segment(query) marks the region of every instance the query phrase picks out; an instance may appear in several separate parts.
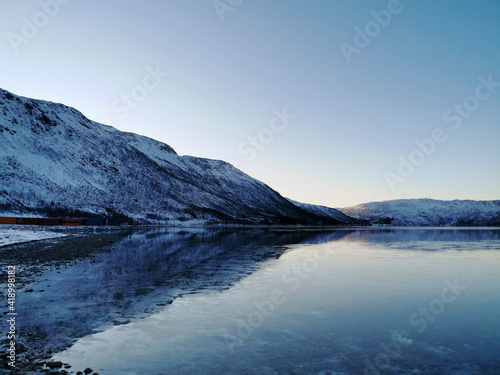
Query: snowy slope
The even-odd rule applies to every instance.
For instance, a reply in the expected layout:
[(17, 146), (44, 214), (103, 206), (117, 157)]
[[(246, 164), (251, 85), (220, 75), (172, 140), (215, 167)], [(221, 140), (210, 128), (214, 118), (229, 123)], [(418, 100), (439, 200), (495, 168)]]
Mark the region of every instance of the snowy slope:
[(351, 217), (336, 209), (324, 206), (310, 204), (302, 203), (288, 199), (291, 203), (308, 211), (316, 214), (321, 216), (325, 216), (343, 222), (347, 224), (358, 225), (365, 225), (362, 222)]
[(494, 226), (500, 226), (500, 201), (485, 201), (459, 200), (447, 201), (428, 199), (405, 199), (403, 200), (396, 200), (366, 203), (355, 206), (339, 209), (344, 213), (353, 217), (373, 221), (380, 221), (391, 222), (391, 225), (398, 226)]
[(226, 222), (280, 224), (321, 224), (325, 225), (352, 224), (353, 220), (342, 215), (337, 217), (305, 206), (297, 206), (263, 183), (250, 177), (226, 162), (179, 155), (168, 145), (140, 135), (122, 132), (112, 127), (93, 122), (74, 109), (61, 104), (20, 97), (0, 89), (0, 213), (38, 213), (113, 216), (122, 215), (139, 221), (173, 223), (195, 220), (199, 222)]

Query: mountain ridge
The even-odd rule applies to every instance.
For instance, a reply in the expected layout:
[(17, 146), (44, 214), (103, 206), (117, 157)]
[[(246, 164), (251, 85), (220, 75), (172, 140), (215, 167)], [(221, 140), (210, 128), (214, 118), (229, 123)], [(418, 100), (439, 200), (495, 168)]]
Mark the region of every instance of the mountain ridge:
[(90, 216), (117, 216), (145, 223), (176, 224), (185, 222), (205, 224), (210, 223), (330, 225), (358, 225), (362, 223), (335, 210), (319, 211), (307, 205), (296, 205), (262, 182), (254, 179), (225, 161), (178, 155), (171, 146), (148, 137), (127, 132), (90, 120), (77, 110), (63, 104), (21, 97), (0, 88), (0, 211), (16, 213), (67, 214), (73, 213)]
[(483, 201), (469, 200), (452, 200), (448, 201), (424, 198), (420, 199), (403, 199), (378, 202), (369, 202), (349, 207), (339, 209), (342, 213), (362, 220), (366, 220), (374, 224), (383, 224), (395, 226), (500, 226), (500, 200)]

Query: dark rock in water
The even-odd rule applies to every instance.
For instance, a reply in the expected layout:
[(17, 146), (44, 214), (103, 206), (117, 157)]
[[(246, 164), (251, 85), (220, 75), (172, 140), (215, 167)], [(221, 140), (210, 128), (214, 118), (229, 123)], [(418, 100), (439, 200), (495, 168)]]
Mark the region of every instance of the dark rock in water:
[(24, 291), (26, 292), (26, 293), (35, 291), (32, 289), (28, 289)]
[(48, 362), (46, 365), (50, 368), (58, 368), (62, 367), (62, 362), (60, 361), (57, 361), (53, 362)]
[(84, 371), (85, 374), (89, 374), (93, 372), (93, 370), (89, 368), (86, 368)]
[(83, 375), (83, 372), (81, 371), (79, 371), (75, 374), (78, 375)]

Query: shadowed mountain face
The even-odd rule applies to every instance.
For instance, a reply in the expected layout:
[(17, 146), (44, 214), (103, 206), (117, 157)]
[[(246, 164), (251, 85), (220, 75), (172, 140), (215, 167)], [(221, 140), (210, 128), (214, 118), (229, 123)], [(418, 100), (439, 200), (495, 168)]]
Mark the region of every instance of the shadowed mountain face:
[(106, 216), (121, 215), (141, 221), (171, 223), (194, 220), (206, 223), (230, 222), (234, 223), (350, 225), (359, 222), (335, 210), (314, 210), (312, 206), (300, 206), (291, 202), (263, 183), (250, 177), (226, 162), (179, 155), (168, 145), (140, 135), (122, 132), (112, 127), (97, 123), (88, 119), (75, 109), (59, 104), (20, 97), (0, 89), (0, 211), (11, 213), (27, 212), (44, 213), (71, 213), (74, 209), (79, 213)]

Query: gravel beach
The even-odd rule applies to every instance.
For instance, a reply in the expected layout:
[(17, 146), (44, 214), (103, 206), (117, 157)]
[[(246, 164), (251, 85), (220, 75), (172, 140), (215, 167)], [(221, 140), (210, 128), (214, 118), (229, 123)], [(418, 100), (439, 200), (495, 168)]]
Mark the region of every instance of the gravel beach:
[[(52, 270), (57, 270), (63, 265), (70, 266), (84, 259), (92, 259), (96, 254), (109, 251), (110, 245), (128, 235), (132, 229), (125, 227), (103, 228), (81, 227), (66, 228), (60, 227), (53, 227), (49, 229), (41, 228), (36, 230), (48, 230), (65, 234), (67, 236), (8, 245), (0, 247), (0, 303), (2, 307), (1, 312), (3, 319), (7, 320), (9, 311), (7, 302), (8, 280), (7, 270), (9, 266), (15, 266), (15, 283), (16, 295), (31, 292), (30, 284), (45, 271)], [(2, 333), (0, 343), (2, 350), (2, 357), (1, 372), (11, 374), (62, 374), (77, 373), (86, 369), (70, 369), (63, 364), (51, 361), (52, 354), (63, 347), (48, 347), (39, 344), (44, 341), (42, 337), (38, 337), (36, 332), (24, 332), (20, 330), (16, 336), (16, 368), (9, 367), (6, 354), (8, 350), (10, 341), (7, 337), (7, 332)], [(70, 342), (70, 338), (68, 337), (67, 346)]]

